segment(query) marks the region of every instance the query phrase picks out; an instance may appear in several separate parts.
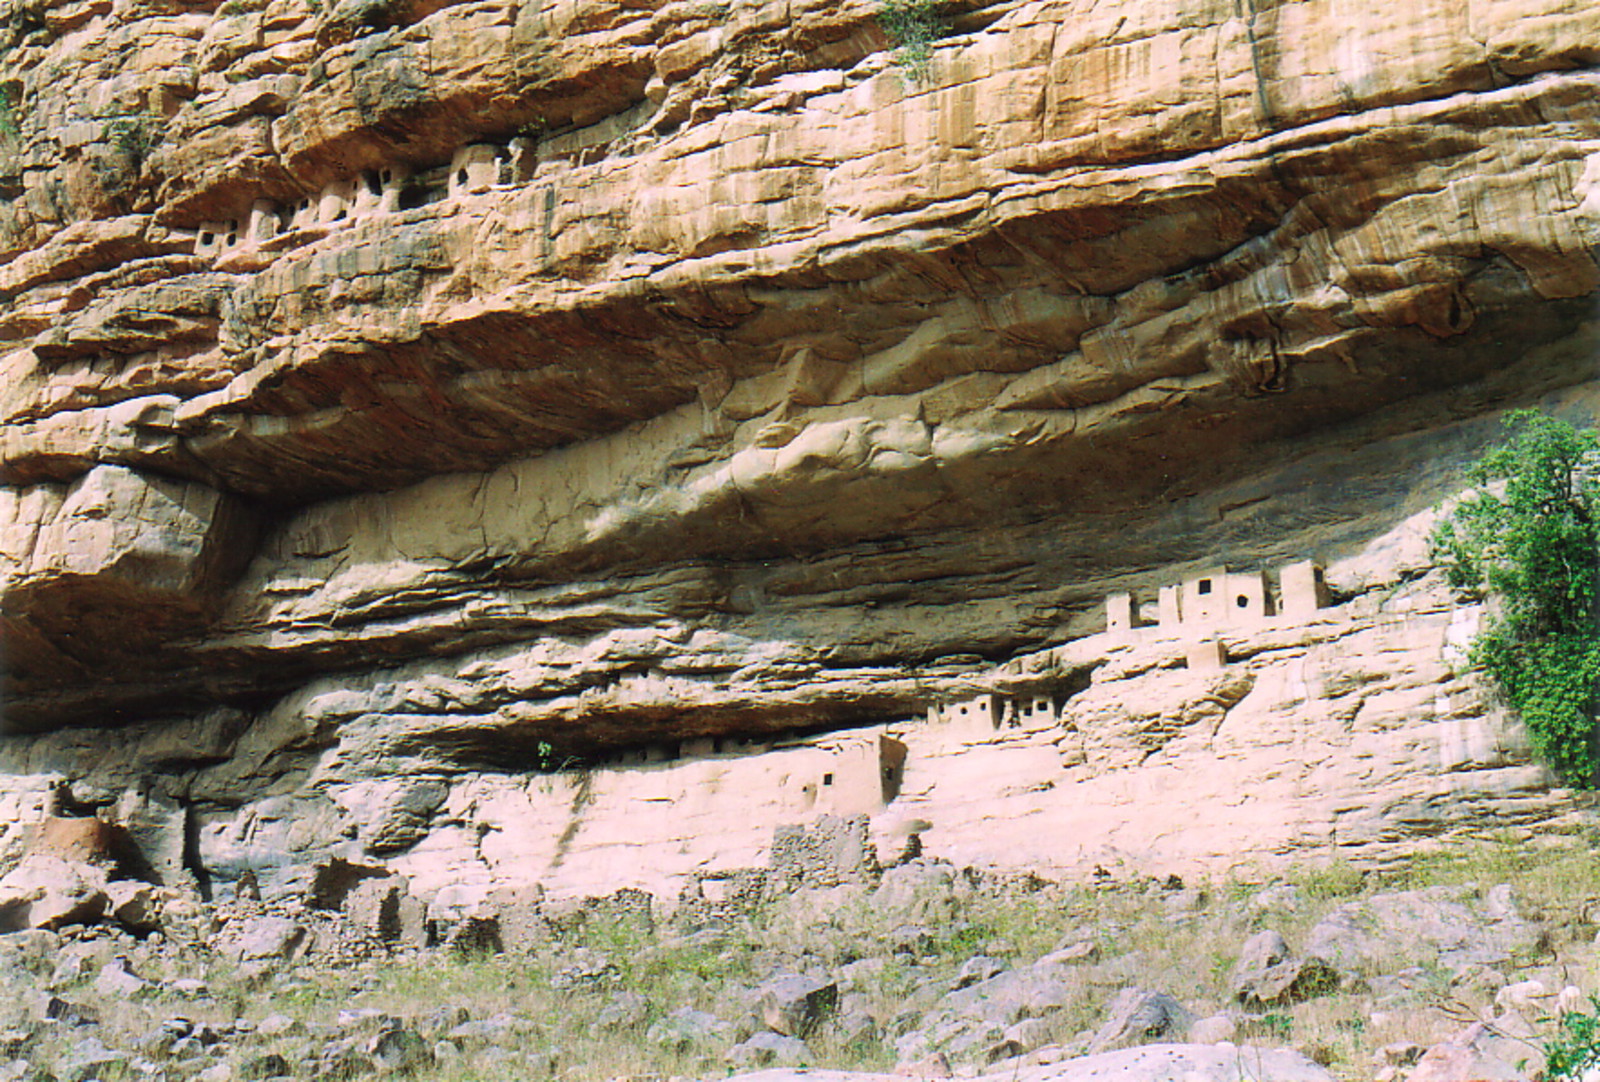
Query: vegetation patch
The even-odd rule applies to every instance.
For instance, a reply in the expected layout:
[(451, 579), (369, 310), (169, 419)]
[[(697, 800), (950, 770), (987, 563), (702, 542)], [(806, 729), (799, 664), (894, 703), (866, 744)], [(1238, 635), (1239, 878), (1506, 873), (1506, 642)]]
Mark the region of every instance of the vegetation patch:
[(894, 59), (914, 82), (923, 82), (929, 74), (933, 43), (947, 34), (947, 28), (937, 14), (935, 0), (882, 0), (876, 18), (895, 50)]
[(20, 133), (16, 112), (19, 101), (19, 94), (11, 84), (0, 84), (0, 142), (16, 139)]
[(1556, 1032), (1546, 1041), (1541, 1049), (1546, 1059), (1546, 1076), (1549, 1082), (1560, 1082), (1587, 1077), (1590, 1070), (1600, 1064), (1600, 998), (1590, 995), (1587, 1009), (1569, 1010), (1561, 1014)]
[(1470, 474), (1475, 487), (1438, 526), (1433, 537), (1434, 556), (1445, 564), (1454, 585), (1489, 592), (1496, 608), (1473, 644), (1470, 659), (1493, 676), (1524, 721), (1536, 751), (1567, 783), (1591, 788), (1596, 777), (1596, 695), (1600, 682), (1600, 491), (1600, 435), (1532, 411), (1517, 411), (1507, 417), (1507, 440), (1484, 455)]

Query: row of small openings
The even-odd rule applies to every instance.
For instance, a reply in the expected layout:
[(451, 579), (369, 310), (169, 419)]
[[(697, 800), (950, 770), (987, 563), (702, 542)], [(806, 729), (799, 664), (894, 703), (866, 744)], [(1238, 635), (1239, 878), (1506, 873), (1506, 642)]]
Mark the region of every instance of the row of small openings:
[[(646, 761), (663, 762), (674, 762), (703, 755), (735, 754), (751, 750), (764, 742), (734, 737), (710, 738), (710, 751), (695, 752), (685, 751), (687, 744), (667, 745), (648, 745), (631, 748), (613, 754), (604, 761), (609, 764), (624, 764), (637, 761), (639, 757), (645, 757)], [(659, 758), (652, 760), (647, 758), (653, 749), (663, 752)]]
[[(1214, 588), (1214, 581), (1210, 578), (1202, 578), (1196, 582), (1196, 592), (1201, 595), (1210, 595)], [(1315, 566), (1312, 570), (1315, 585), (1320, 589), (1325, 588), (1326, 582), (1323, 569)], [(1240, 608), (1248, 608), (1252, 603), (1254, 599), (1245, 594), (1238, 594), (1235, 600), (1236, 606)]]
[[(368, 195), (380, 198), (400, 181), (410, 181), (401, 185), (395, 195), (394, 210), (403, 212), (446, 200), (450, 194), (451, 166), (443, 166), (413, 174), (401, 175), (393, 168), (362, 171), (354, 184)], [(296, 219), (308, 215), (320, 201), (319, 197), (305, 196), (298, 200), (292, 209), (279, 210), (272, 216), (276, 221), (273, 236), (291, 230)], [(198, 248), (207, 249), (217, 244), (219, 236), (225, 238), (220, 246), (227, 248), (235, 247), (239, 240), (239, 221), (229, 222), (231, 228), (226, 234), (204, 228), (198, 235)], [(509, 155), (497, 147), (489, 164), (493, 169), (492, 184), (503, 185), (514, 181), (515, 167)], [(352, 207), (342, 202), (332, 210), (327, 220), (329, 224), (345, 221), (352, 217)], [(472, 169), (463, 164), (453, 172), (456, 185), (464, 187), (472, 182)]]
[[(1213, 591), (1213, 580), (1208, 578), (1198, 580), (1196, 588), (1199, 595), (1210, 595)], [(1249, 595), (1241, 594), (1235, 598), (1236, 607), (1243, 609), (1249, 608), (1254, 601)]]
[[(237, 245), (238, 241), (238, 226), (236, 221), (230, 223), (230, 228), (227, 233), (222, 234), (224, 245), (230, 247)], [(209, 246), (217, 241), (219, 235), (210, 230), (201, 230), (198, 236), (199, 245)]]
[[(1053, 713), (1057, 706), (1055, 700), (1047, 698), (1024, 699), (1019, 711), (1029, 716), (1041, 713)], [(966, 717), (970, 712), (981, 710), (992, 713), (993, 704), (983, 704), (969, 701), (956, 704), (956, 710), (959, 716)], [(997, 700), (1003, 705), (1015, 705), (1015, 701)]]

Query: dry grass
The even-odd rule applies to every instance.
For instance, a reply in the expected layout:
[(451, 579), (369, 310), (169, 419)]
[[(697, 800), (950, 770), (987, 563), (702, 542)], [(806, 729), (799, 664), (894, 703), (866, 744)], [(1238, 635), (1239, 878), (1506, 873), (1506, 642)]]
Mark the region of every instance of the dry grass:
[[(326, 1026), (344, 1009), (368, 1009), (422, 1021), (459, 1007), (478, 1020), (509, 1012), (519, 1020), (512, 1050), (470, 1049), (423, 1076), (445, 1082), (539, 1075), (524, 1063), (530, 1053), (550, 1053), (559, 1077), (577, 1082), (639, 1076), (720, 1076), (730, 1069), (722, 1057), (732, 1039), (681, 1049), (660, 1048), (646, 1038), (652, 1024), (672, 1010), (688, 1006), (733, 1021), (751, 1018), (751, 990), (775, 972), (838, 972), (854, 960), (874, 959), (845, 991), (853, 1007), (871, 1013), (885, 1032), (863, 1041), (822, 1029), (808, 1040), (817, 1067), (874, 1071), (893, 1069), (895, 1018), (911, 1006), (929, 1007), (951, 987), (962, 964), (982, 953), (1014, 967), (1084, 939), (1098, 945), (1099, 961), (1078, 967), (1074, 998), (1047, 1018), (1047, 1039), (1071, 1045), (1093, 1030), (1118, 989), (1134, 984), (1170, 993), (1198, 1017), (1237, 1011), (1229, 979), (1242, 943), (1253, 932), (1272, 926), (1298, 947), (1313, 924), (1337, 906), (1382, 891), (1454, 884), (1511, 884), (1525, 911), (1550, 925), (1552, 952), (1499, 967), (1505, 980), (1536, 976), (1552, 986), (1600, 987), (1586, 915), (1600, 885), (1600, 856), (1576, 839), (1538, 849), (1510, 836), (1414, 861), (1400, 873), (1367, 876), (1336, 863), (1291, 877), (1292, 903), (1269, 908), (1252, 903), (1263, 883), (1219, 882), (1181, 893), (1157, 887), (1050, 887), (1029, 893), (992, 892), (961, 882), (955, 900), (937, 910), (920, 954), (894, 953), (887, 944), (894, 930), (858, 888), (795, 899), (712, 936), (656, 936), (630, 923), (593, 921), (577, 936), (525, 955), (459, 960), (433, 954), (404, 957), (338, 970), (302, 965), (257, 988), (228, 963), (212, 962), (205, 974), (214, 991), (209, 999), (188, 1000), (165, 993), (111, 1010), (112, 1031), (132, 1039), (174, 1013), (216, 1024), (282, 1012), (314, 1028)], [(1473, 1019), (1492, 1018), (1494, 987), (1424, 964), (1387, 1000), (1358, 989), (1266, 1012), (1239, 1034), (1240, 1042), (1295, 1045), (1349, 1082), (1372, 1078), (1374, 1051), (1395, 1042), (1434, 1043)], [(554, 982), (580, 949), (611, 962), (604, 978), (560, 991)], [(601, 1015), (620, 993), (635, 993), (650, 1002), (645, 1017), (606, 1028)], [(70, 999), (94, 1001), (88, 978), (60, 991)], [(283, 1041), (261, 1046), (293, 1058), (306, 1047)], [(1375, 967), (1391, 974), (1410, 958)]]

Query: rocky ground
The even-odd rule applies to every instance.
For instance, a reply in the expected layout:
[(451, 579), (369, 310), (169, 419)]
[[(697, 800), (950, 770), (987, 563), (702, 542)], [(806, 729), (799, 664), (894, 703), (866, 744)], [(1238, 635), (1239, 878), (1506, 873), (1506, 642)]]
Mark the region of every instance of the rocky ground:
[(745, 895), (681, 905), (669, 916), (638, 892), (584, 901), (527, 900), (520, 918), (442, 895), (424, 910), (387, 881), (342, 882), (329, 874), (299, 906), (265, 908), (245, 886), (234, 899), (210, 901), (129, 880), (96, 881), (91, 866), (60, 860), (50, 887), (25, 887), (43, 857), (0, 880), (5, 912), (35, 927), (0, 936), (0, 1079), (41, 1081), (335, 1079), (402, 1074), (428, 1079), (717, 1077), (742, 1070), (808, 1067), (928, 1078), (991, 1075), (1036, 1079), (1365, 1080), (1452, 1081), (1536, 1079), (1559, 1011), (1590, 1008), (1600, 855), (1578, 839), (1503, 838), (1380, 877), (1339, 864), (1268, 883), (1098, 882), (1064, 884), (990, 875), (919, 857), (826, 887), (755, 877)]

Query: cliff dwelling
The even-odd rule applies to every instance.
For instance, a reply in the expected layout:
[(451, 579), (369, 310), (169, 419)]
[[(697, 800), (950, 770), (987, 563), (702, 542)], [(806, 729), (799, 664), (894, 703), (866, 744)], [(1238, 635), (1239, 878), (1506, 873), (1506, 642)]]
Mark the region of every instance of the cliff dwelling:
[(1128, 636), (1149, 628), (1153, 634), (1172, 635), (1194, 630), (1228, 627), (1247, 628), (1261, 626), (1276, 626), (1313, 618), (1329, 601), (1323, 569), (1314, 561), (1300, 561), (1279, 567), (1275, 584), (1266, 572), (1233, 573), (1224, 567), (1212, 568), (1186, 578), (1182, 582), (1159, 586), (1154, 622), (1147, 622), (1148, 609), (1130, 593), (1109, 594), (1105, 599), (1106, 631), (1115, 636)]
[(53, 785), (141, 847), (144, 882), (267, 907), (302, 902), (332, 862), (404, 881), (415, 904), (504, 890), (564, 901), (643, 890), (667, 909), (700, 881), (731, 884), (825, 817), (884, 865), (912, 852), (998, 876), (1263, 879), (1323, 861), (1378, 876), (1422, 850), (1502, 829), (1580, 835), (1585, 797), (1565, 784), (1472, 661), (1497, 602), (1450, 579), (1429, 539), (1517, 408), (1588, 427), (1600, 412), (1600, 164), (1591, 55), (1600, 13), (1554, 0), (1473, 6), (1398, 7), (1361, 14), (1318, 0), (1242, 14), (1033, 1), (929, 9), (948, 25), (910, 52), (894, 47), (874, 5), (319, 4), (124, 5), (56, 0), (0, 20), (0, 679), (0, 879), (25, 858)]

